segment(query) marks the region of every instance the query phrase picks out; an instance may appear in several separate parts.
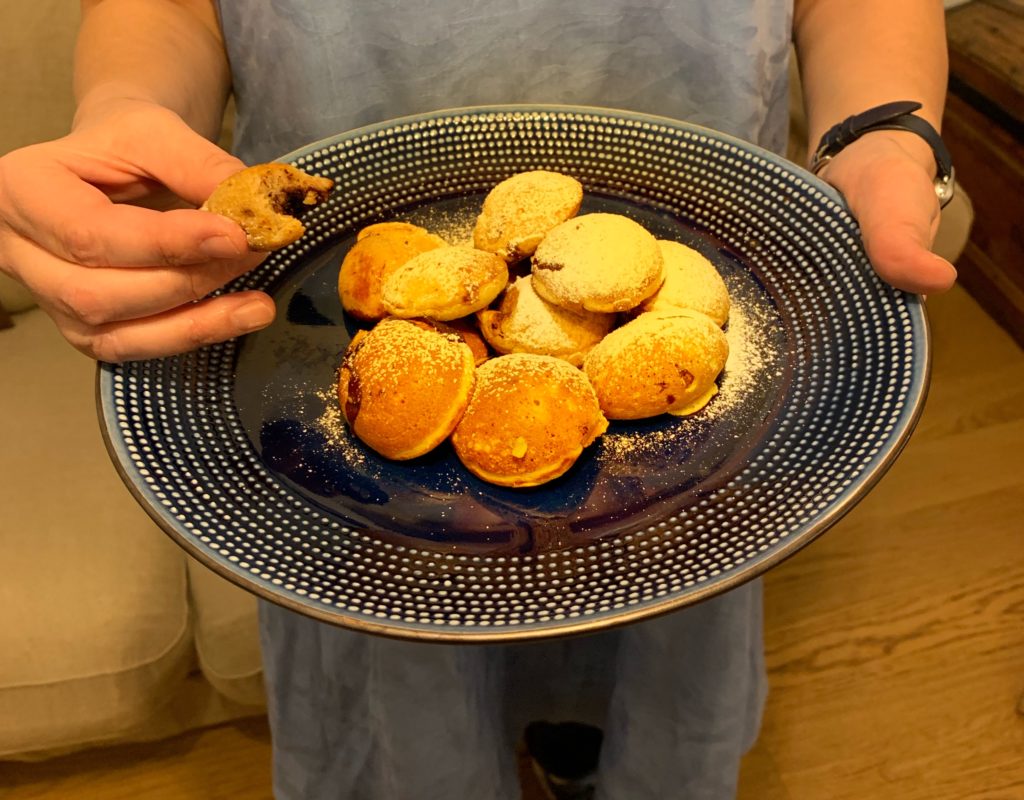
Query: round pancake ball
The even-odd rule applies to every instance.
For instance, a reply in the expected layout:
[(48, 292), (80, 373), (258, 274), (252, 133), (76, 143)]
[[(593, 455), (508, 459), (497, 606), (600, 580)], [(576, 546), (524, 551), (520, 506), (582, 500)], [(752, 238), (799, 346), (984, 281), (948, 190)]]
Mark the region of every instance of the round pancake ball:
[(467, 469), (485, 481), (503, 486), (518, 487), (536, 486), (561, 476), (573, 465), (580, 455), (608, 426), (592, 387), (581, 371), (563, 360), (549, 356), (517, 353), (493, 358), (477, 368), (477, 380), (468, 406), (452, 437), (455, 452)]
[(536, 170), (517, 174), (497, 184), (486, 197), (473, 231), (475, 247), (496, 254), (511, 263), (532, 255), (545, 234), (559, 224), (575, 216), (583, 200), (583, 186), (573, 177), (550, 171)]
[(359, 232), (356, 243), (346, 253), (339, 270), (338, 287), (339, 296), (346, 313), (359, 320), (379, 320), (388, 315), (381, 298), (382, 283), (388, 274), (416, 255), (446, 245), (443, 239), (418, 226), (403, 222), (385, 222), (368, 226)]
[(509, 285), (497, 309), (478, 312), (481, 333), (490, 345), (500, 353), (525, 352), (562, 358), (575, 366), (580, 366), (586, 353), (606, 335), (615, 322), (615, 315), (590, 312), (578, 314), (544, 301), (534, 290), (530, 276), (521, 276)]
[(607, 335), (585, 358), (583, 368), (597, 394), (602, 411), (610, 419), (639, 419), (669, 413), (683, 415), (695, 413), (717, 393), (716, 379), (724, 367), (729, 351), (726, 336), (714, 320), (698, 312), (687, 310), (644, 313)]
[(442, 333), (427, 322), (385, 318), (369, 331), (356, 336), (346, 352), (339, 372), (338, 399), (345, 419), (356, 436), (373, 450), (390, 459), (406, 460), (428, 453), (451, 434), (466, 408), (474, 382), (474, 356), (469, 346), (453, 333)]
[(656, 291), (664, 279), (663, 257), (656, 238), (638, 223), (622, 215), (606, 213), (593, 213), (580, 216), (563, 223), (546, 235), (532, 257), (532, 271), (534, 287), (538, 294), (549, 302), (575, 312), (617, 313), (632, 310)]
[(730, 308), (730, 297), (724, 280), (712, 263), (705, 257), (695, 250), (675, 241), (659, 240), (665, 266), (665, 281), (656, 293), (641, 304), (638, 311), (657, 311), (677, 309), (690, 309), (706, 314), (721, 326), (727, 321)]
[(467, 316), (485, 308), (501, 293), (508, 281), (508, 267), (505, 261), (496, 255), (465, 246), (447, 246), (429, 250), (413, 257), (387, 275), (382, 284), (382, 304), (392, 316), (403, 318), (423, 317), (436, 320), (448, 321)]

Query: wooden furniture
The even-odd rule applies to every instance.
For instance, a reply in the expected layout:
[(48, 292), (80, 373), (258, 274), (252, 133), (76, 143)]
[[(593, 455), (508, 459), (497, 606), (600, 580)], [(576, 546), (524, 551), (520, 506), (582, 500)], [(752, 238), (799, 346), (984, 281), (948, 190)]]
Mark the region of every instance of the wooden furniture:
[(1024, 347), (1024, 6), (1015, 11), (1014, 3), (974, 1), (947, 12), (947, 30), (950, 60), (950, 77), (943, 136), (952, 152), (958, 180), (975, 203), (975, 220), (970, 240), (957, 264), (961, 284)]
[(11, 327), (12, 323), (10, 316), (4, 307), (2, 303), (0, 303), (0, 329)]

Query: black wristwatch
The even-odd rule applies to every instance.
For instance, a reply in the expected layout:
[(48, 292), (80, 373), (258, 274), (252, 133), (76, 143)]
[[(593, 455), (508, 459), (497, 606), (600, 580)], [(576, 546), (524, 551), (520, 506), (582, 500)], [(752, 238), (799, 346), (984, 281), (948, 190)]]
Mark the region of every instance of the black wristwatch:
[(812, 157), (810, 168), (816, 175), (823, 166), (848, 145), (867, 132), (886, 129), (910, 131), (922, 137), (932, 148), (937, 166), (935, 189), (941, 207), (945, 207), (953, 197), (955, 189), (955, 172), (949, 151), (939, 134), (929, 122), (913, 113), (922, 107), (920, 103), (909, 101), (898, 101), (875, 107), (859, 114), (851, 116), (834, 126), (825, 133)]

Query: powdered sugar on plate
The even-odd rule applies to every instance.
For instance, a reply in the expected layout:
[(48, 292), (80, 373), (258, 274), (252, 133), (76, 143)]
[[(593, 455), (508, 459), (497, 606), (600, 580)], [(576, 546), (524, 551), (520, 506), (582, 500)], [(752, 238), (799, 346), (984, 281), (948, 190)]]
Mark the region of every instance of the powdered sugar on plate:
[(325, 438), (327, 446), (337, 450), (339, 456), (343, 458), (346, 463), (356, 465), (364, 465), (366, 457), (361, 445), (357, 443), (353, 434), (344, 420), (336, 391), (332, 388), (316, 391), (315, 396), (323, 405), (323, 411), (317, 418), (315, 423), (317, 429)]
[(746, 283), (726, 278), (732, 304), (725, 332), (729, 345), (729, 356), (718, 382), (719, 391), (705, 407), (692, 416), (672, 419), (672, 423), (659, 430), (629, 431), (616, 430), (614, 422), (602, 438), (599, 458), (605, 463), (639, 457), (662, 450), (733, 414), (749, 397), (757, 381), (777, 366), (779, 353), (772, 347), (779, 321), (771, 306)]

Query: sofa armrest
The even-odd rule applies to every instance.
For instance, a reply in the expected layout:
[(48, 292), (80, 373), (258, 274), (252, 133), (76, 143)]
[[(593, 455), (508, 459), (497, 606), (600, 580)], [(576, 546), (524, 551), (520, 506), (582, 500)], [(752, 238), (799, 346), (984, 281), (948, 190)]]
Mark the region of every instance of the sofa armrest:
[(36, 303), (34, 298), (26, 287), (4, 274), (0, 272), (0, 304), (6, 311), (8, 315), (14, 315), (35, 307)]

